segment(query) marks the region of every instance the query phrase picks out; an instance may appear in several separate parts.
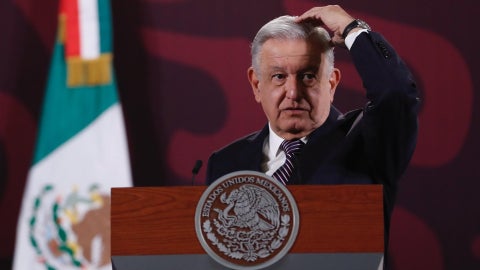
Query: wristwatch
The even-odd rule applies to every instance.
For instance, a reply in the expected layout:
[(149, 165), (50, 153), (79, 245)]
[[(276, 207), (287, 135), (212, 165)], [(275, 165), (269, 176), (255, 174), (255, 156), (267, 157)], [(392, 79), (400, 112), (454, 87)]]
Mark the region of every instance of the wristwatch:
[(345, 28), (342, 34), (343, 39), (345, 39), (349, 33), (349, 32), (355, 28), (361, 28), (366, 29), (370, 31), (371, 29), (369, 25), (365, 22), (359, 19), (355, 19), (355, 20), (348, 24)]

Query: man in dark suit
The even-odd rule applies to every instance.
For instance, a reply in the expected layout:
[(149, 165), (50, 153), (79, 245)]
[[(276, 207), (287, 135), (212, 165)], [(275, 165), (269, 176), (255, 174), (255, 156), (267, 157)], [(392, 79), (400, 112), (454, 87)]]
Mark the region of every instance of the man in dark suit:
[[(375, 32), (363, 21), (354, 19), (339, 6), (315, 7), (298, 17), (283, 16), (273, 20), (260, 29), (252, 44), (252, 67), (248, 69), (248, 76), (256, 101), (260, 103), (268, 119), (268, 124), (261, 130), (238, 140), (211, 155), (207, 170), (207, 184), (226, 174), (240, 170), (256, 170), (271, 175), (286, 161), (286, 155), (280, 146), (283, 140), (300, 139), (305, 145), (293, 161), (293, 176), (288, 180), (288, 184), (384, 184), (385, 217), (387, 234), (396, 193), (398, 180), (407, 167), (415, 148), (417, 135), (417, 117), (419, 102), (416, 86), (409, 71), (393, 49), (382, 36)], [(367, 103), (363, 108), (344, 114), (331, 105), (342, 73), (333, 64), (333, 50), (335, 46), (347, 46), (366, 91)]]

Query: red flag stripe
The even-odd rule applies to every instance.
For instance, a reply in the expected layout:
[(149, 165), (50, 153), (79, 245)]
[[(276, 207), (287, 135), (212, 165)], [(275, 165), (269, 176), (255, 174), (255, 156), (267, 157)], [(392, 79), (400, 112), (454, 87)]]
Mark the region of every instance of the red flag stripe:
[(76, 57), (80, 56), (80, 40), (79, 23), (79, 19), (78, 0), (61, 0), (64, 2), (64, 6), (66, 15), (66, 38), (65, 47), (66, 57)]

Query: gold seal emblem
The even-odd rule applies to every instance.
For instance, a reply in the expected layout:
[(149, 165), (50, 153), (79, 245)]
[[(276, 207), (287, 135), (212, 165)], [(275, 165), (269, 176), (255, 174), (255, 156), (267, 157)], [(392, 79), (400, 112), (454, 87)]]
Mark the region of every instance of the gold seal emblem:
[(299, 226), (299, 218), (298, 209), (292, 195), (285, 186), (269, 176), (255, 171), (238, 171), (221, 177), (209, 186), (202, 195), (196, 209), (195, 222), (196, 233), (203, 248), (214, 260), (227, 267), (234, 269), (259, 269), (272, 265), (286, 255), (296, 239)]

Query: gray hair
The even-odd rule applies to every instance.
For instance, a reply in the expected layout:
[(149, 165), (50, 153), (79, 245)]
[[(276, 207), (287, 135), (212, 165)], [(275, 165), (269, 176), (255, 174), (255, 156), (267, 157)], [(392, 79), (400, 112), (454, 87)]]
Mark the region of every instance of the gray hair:
[(252, 66), (255, 72), (259, 75), (259, 54), (264, 43), (269, 39), (302, 40), (312, 39), (322, 47), (322, 51), (328, 64), (327, 71), (329, 75), (332, 71), (334, 66), (334, 59), (333, 46), (330, 45), (331, 39), (329, 33), (324, 28), (316, 26), (308, 22), (296, 23), (294, 16), (285, 15), (272, 20), (263, 26), (256, 35), (251, 45)]

